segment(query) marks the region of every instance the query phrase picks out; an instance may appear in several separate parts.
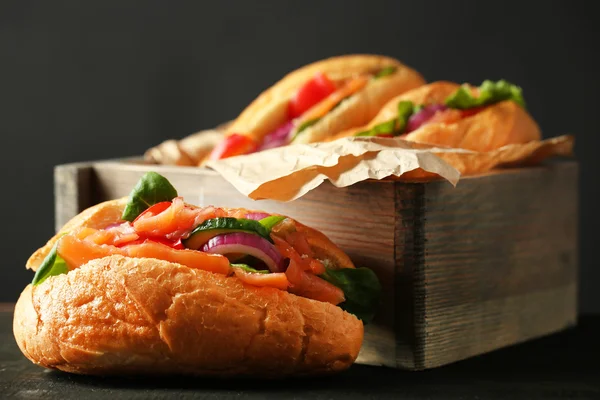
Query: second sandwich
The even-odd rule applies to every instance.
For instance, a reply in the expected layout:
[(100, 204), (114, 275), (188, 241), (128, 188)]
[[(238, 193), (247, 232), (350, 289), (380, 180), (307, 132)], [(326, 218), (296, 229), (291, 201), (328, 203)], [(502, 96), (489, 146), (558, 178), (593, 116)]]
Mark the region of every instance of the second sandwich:
[(484, 152), (496, 149), (506, 145), (524, 143), (541, 139), (540, 127), (527, 111), (521, 88), (504, 80), (494, 82), (487, 80), (478, 87), (467, 84), (460, 85), (455, 83), (443, 81), (435, 82), (410, 91), (396, 97), (388, 102), (370, 123), (360, 128), (349, 129), (334, 136), (330, 140), (351, 136), (365, 136), (398, 137), (409, 141)]
[(347, 55), (327, 59), (310, 64), (290, 73), (256, 98), (227, 128), (224, 138), (214, 148), (208, 158), (214, 160), (251, 153), (292, 143), (309, 143), (322, 141), (342, 131), (367, 124), (389, 100), (400, 94), (425, 84), (423, 77), (417, 72), (393, 58), (375, 55)]

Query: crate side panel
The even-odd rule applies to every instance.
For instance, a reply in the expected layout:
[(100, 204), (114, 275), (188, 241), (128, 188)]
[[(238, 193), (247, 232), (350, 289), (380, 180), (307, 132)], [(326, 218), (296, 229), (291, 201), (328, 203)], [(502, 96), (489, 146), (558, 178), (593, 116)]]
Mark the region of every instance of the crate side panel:
[(483, 178), (462, 180), (456, 189), (440, 183), (432, 183), (426, 186), (424, 202), (424, 248), (422, 289), (425, 293), (421, 326), (416, 328), (421, 333), (419, 346), (424, 348), (422, 364), (426, 368), (442, 365), (563, 329), (576, 321), (577, 256), (577, 164), (570, 162), (552, 164), (505, 174), (497, 174)]

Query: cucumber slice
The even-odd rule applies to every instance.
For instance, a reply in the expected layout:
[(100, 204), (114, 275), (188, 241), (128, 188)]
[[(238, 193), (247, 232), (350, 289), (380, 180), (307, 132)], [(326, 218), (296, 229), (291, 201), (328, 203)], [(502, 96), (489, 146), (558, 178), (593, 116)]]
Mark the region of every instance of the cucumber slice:
[(183, 245), (187, 248), (198, 250), (212, 238), (218, 235), (235, 232), (244, 232), (257, 234), (272, 243), (274, 243), (270, 237), (270, 230), (263, 226), (259, 221), (247, 219), (239, 219), (227, 217), (217, 218), (207, 220), (193, 230), (188, 239), (183, 241)]

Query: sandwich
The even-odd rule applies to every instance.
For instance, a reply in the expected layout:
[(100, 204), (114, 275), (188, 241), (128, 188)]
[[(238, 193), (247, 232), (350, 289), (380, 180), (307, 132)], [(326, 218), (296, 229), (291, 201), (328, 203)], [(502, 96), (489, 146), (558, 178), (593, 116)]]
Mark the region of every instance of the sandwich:
[(227, 129), (225, 136), (214, 148), (207, 159), (214, 160), (245, 154), (294, 143), (309, 143), (322, 141), (342, 131), (367, 124), (378, 112), (385, 103), (400, 94), (425, 84), (423, 77), (417, 72), (393, 58), (375, 55), (345, 55), (322, 60), (303, 67), (287, 75), (257, 97), (232, 123)]
[(339, 133), (328, 140), (332, 140), (350, 136), (364, 136), (397, 137), (413, 142), (465, 149), (480, 152), (487, 152), (511, 144), (521, 144), (542, 139), (539, 126), (527, 111), (521, 88), (504, 80), (495, 82), (486, 80), (478, 88), (466, 83), (461, 85), (451, 82), (441, 81), (428, 84), (400, 95), (389, 101), (369, 123), (362, 127), (350, 129)]
[(100, 375), (169, 374), (268, 377), (325, 374), (347, 369), (356, 359), (362, 344), (365, 324), (374, 317), (380, 301), (381, 286), (375, 274), (368, 268), (356, 268), (348, 256), (322, 233), (286, 216), (239, 208), (199, 207), (186, 203), (166, 178), (153, 172), (143, 175), (128, 197), (98, 204), (78, 214), (28, 260), (27, 267), (36, 271), (32, 282), (24, 289), (16, 305), (13, 326), (14, 336), (23, 354), (34, 363), (47, 368), (80, 374)]

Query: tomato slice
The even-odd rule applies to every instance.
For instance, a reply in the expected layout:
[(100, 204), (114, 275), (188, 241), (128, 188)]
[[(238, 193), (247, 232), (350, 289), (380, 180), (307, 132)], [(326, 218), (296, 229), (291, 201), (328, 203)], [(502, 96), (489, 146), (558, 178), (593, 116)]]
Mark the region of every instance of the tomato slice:
[(307, 82), (303, 86), (299, 88), (295, 95), (289, 101), (288, 113), (289, 119), (293, 119), (301, 115), (313, 106), (328, 96), (336, 90), (336, 86), (325, 74), (318, 72)]
[(217, 160), (240, 155), (252, 153), (256, 151), (258, 147), (258, 143), (248, 136), (235, 133), (228, 136), (219, 142), (212, 151), (209, 158), (212, 160)]
[(369, 82), (369, 77), (365, 75), (360, 75), (345, 82), (344, 85), (329, 95), (313, 107), (312, 107), (303, 114), (301, 120), (304, 122), (323, 117), (344, 99), (352, 95), (363, 88)]
[(155, 204), (151, 206), (140, 214), (134, 221), (134, 223), (139, 220), (144, 218), (151, 217), (157, 215), (161, 213), (170, 207), (172, 203), (171, 201), (163, 201), (165, 202), (160, 202)]
[(476, 107), (468, 109), (462, 110), (461, 109), (462, 118), (466, 118), (476, 114), (483, 110), (486, 107), (484, 106), (479, 106), (481, 107)]
[(208, 207), (200, 208), (187, 206), (181, 197), (178, 197), (173, 200), (172, 204), (169, 208), (158, 214), (153, 216), (149, 214), (135, 221), (133, 225), (136, 233), (141, 237), (153, 237), (166, 238), (172, 240), (176, 240), (187, 234), (196, 226), (208, 219), (223, 216), (223, 211), (214, 207)]

